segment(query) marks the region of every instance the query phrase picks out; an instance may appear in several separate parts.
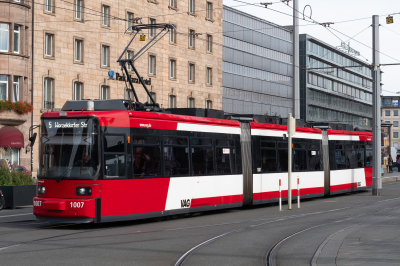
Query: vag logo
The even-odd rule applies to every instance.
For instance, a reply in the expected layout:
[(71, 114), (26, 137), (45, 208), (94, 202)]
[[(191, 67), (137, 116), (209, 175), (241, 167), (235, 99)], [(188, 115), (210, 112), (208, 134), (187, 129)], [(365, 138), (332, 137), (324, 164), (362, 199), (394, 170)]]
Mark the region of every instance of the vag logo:
[(181, 206), (182, 208), (186, 208), (190, 207), (190, 199), (184, 199), (186, 200), (181, 200)]

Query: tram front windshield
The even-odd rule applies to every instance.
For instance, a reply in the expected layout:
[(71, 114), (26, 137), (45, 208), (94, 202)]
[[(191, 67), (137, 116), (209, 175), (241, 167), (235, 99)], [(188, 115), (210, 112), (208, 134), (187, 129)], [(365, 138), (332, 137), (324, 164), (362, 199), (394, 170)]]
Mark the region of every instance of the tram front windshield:
[(63, 179), (92, 179), (98, 171), (99, 163), (99, 153), (98, 140), (99, 128), (97, 120), (90, 118), (71, 119), (42, 119), (41, 151), (39, 167), (39, 178), (52, 179), (58, 179), (61, 175)]

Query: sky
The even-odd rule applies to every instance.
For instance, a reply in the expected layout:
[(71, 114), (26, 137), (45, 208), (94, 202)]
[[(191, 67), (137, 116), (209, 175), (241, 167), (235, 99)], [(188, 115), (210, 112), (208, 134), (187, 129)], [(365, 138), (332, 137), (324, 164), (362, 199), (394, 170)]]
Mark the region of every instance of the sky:
[[(350, 47), (360, 52), (359, 59), (372, 63), (372, 20), (372, 15), (380, 15), (379, 21), (381, 25), (379, 28), (380, 40), (380, 51), (388, 56), (381, 54), (380, 57), (381, 64), (400, 63), (400, 0), (381, 1), (373, 0), (299, 0), (299, 10), (302, 14), (305, 5), (311, 6), (312, 13), (311, 18), (319, 23), (334, 22), (335, 24), (331, 25), (331, 32), (321, 25), (308, 25), (313, 23), (302, 20), (303, 15), (298, 13), (300, 26), (300, 34), (305, 33), (309, 34), (333, 46), (340, 46), (341, 40), (347, 42), (352, 36), (358, 35), (352, 40), (350, 40)], [(285, 4), (277, 0), (268, 0), (267, 3), (274, 3), (265, 9), (260, 3), (253, 0), (240, 0), (240, 2), (233, 0), (223, 0), (223, 4), (282, 26), (292, 25), (293, 21), (293, 17), (276, 12), (271, 9), (293, 15), (293, 9)], [(400, 95), (395, 93), (400, 91), (400, 65), (395, 66), (381, 66), (382, 71), (383, 95)], [(393, 24), (386, 24), (386, 17), (392, 14), (394, 22)], [(308, 6), (304, 14), (310, 17), (310, 9)], [(253, 4), (255, 5), (247, 5), (242, 2)], [(292, 7), (292, 0), (288, 4)], [(357, 21), (343, 22), (349, 20), (355, 20)]]

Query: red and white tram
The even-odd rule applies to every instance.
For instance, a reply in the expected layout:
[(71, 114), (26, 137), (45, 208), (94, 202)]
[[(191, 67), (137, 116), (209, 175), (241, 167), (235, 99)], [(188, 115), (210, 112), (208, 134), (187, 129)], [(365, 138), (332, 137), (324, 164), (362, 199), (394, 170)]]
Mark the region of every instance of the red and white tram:
[[(101, 101), (68, 101), (60, 112), (47, 112), (42, 115), (40, 158), (38, 177), (38, 196), (34, 198), (33, 214), (42, 219), (60, 219), (78, 222), (105, 222), (138, 219), (272, 202), (278, 200), (279, 179), (282, 183), (283, 198), (288, 195), (287, 174), (288, 142), (282, 138), (287, 126), (199, 117), (133, 110), (131, 102), (120, 100)], [(366, 189), (372, 186), (372, 133), (313, 129), (297, 127), (293, 138), (292, 195), (297, 196), (297, 179), (300, 179), (300, 194), (302, 198), (320, 196)]]

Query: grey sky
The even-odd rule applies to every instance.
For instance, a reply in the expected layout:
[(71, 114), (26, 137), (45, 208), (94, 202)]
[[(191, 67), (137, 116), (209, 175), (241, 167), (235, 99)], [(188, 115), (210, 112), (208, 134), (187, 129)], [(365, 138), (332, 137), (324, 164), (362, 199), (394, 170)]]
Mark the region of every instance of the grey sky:
[[(367, 19), (349, 22), (338, 23), (331, 26), (334, 29), (352, 37), (363, 30), (367, 29), (354, 38), (359, 42), (350, 39), (350, 46), (362, 54), (358, 58), (364, 60), (368, 59), (369, 64), (372, 62), (372, 49), (369, 48), (359, 43), (360, 42), (372, 48), (372, 28), (365, 29), (372, 24), (372, 15), (381, 15), (380, 20), (380, 51), (394, 58), (393, 59), (381, 54), (381, 63), (400, 63), (400, 14), (393, 15), (394, 19), (394, 24), (386, 24), (386, 16), (389, 14), (400, 13), (400, 0), (383, 1), (369, 0), (300, 0), (299, 5), (299, 11), (303, 12), (303, 8), (307, 5), (310, 5), (312, 9), (312, 19), (320, 23), (327, 22), (337, 22), (363, 18)], [(268, 9), (250, 5), (244, 6), (244, 4), (233, 0), (223, 0), (223, 4), (283, 26), (292, 24), (292, 17), (281, 14)], [(339, 39), (347, 42), (349, 38), (335, 31), (331, 30), (338, 38), (322, 26), (316, 25), (307, 25), (311, 23), (300, 20), (300, 33), (306, 33), (334, 46), (339, 46), (341, 42)], [(383, 87), (383, 95), (396, 95), (394, 92), (400, 91), (400, 65), (398, 66), (386, 66), (381, 68), (384, 73), (382, 77)], [(268, 0), (273, 3), (269, 8), (286, 13), (292, 14), (292, 9), (277, 0)], [(244, 2), (260, 5), (259, 3), (265, 1), (243, 0)], [(308, 17), (310, 14), (309, 8), (307, 8), (305, 13)], [(288, 4), (292, 7), (292, 0)], [(303, 17), (300, 13), (298, 17)]]

